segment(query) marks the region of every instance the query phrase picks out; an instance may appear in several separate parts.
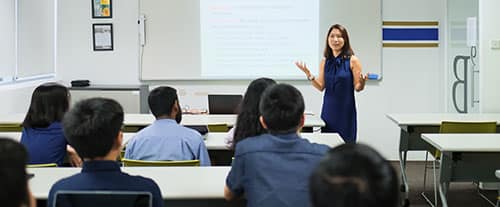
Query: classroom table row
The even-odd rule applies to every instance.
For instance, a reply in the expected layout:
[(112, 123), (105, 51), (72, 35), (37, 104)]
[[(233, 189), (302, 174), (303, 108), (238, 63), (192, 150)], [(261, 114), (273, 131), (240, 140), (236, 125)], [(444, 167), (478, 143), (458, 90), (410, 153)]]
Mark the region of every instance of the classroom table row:
[[(405, 205), (409, 205), (408, 197), (410, 188), (408, 184), (406, 173), (406, 164), (408, 151), (425, 151), (432, 149), (431, 145), (422, 138), (422, 133), (438, 133), (442, 121), (457, 121), (468, 122), (491, 121), (495, 121), (500, 124), (500, 113), (463, 114), (441, 113), (403, 113), (399, 114), (387, 114), (386, 116), (400, 128), (399, 151), (399, 156), (401, 171), (402, 182), (401, 191), (405, 193), (404, 196)], [(497, 126), (497, 132), (500, 132), (500, 125)]]
[[(315, 143), (324, 144), (333, 147), (338, 145), (344, 143), (341, 137), (336, 133), (301, 133), (301, 137), (309, 140), (310, 142)], [(208, 132), (204, 137), (204, 141), (206, 146), (208, 150), (230, 150), (230, 147), (226, 140), (228, 134), (224, 132)], [(0, 137), (5, 137), (13, 139), (19, 142), (21, 137), (21, 132), (0, 132)], [(124, 145), (137, 133), (124, 133), (123, 140)]]
[[(202, 114), (198, 115), (188, 114), (183, 114), (181, 124), (185, 126), (202, 126), (220, 124), (224, 124), (231, 127), (235, 124), (237, 116), (236, 114), (226, 114), (222, 115), (218, 114)], [(144, 127), (149, 125), (155, 121), (155, 117), (151, 114), (125, 114), (124, 119), (125, 131), (134, 132), (139, 130)], [(24, 119), (25, 114), (5, 114), (0, 116), (0, 131), (20, 131), (20, 125)], [(309, 114), (305, 114), (305, 120), (304, 127), (309, 128), (319, 128), (325, 126), (325, 122), (318, 116)]]

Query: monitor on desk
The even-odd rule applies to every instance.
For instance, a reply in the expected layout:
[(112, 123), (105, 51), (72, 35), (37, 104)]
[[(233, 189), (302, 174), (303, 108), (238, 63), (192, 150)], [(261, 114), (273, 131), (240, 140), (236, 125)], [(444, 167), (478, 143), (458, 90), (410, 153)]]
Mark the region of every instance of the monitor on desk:
[(237, 114), (239, 105), (241, 103), (242, 99), (242, 95), (219, 95), (209, 94), (208, 97), (209, 114)]
[(58, 191), (55, 195), (54, 201), (54, 205), (49, 207), (152, 207), (152, 195), (150, 192), (138, 191)]

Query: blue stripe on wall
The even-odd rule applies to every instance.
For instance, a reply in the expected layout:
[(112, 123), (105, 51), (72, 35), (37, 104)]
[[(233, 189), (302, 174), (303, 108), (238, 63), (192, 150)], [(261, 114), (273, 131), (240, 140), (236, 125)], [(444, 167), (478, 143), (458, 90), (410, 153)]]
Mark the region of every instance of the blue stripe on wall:
[(430, 40), (437, 41), (438, 39), (438, 29), (436, 28), (383, 28), (383, 40), (386, 40), (391, 41), (389, 40), (398, 41), (402, 41), (409, 40), (407, 41), (422, 40)]

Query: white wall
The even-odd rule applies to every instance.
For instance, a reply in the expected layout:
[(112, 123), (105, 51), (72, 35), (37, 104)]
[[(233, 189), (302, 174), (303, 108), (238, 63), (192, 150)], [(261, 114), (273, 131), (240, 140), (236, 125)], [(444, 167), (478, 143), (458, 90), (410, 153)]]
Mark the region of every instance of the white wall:
[(498, 91), (500, 83), (500, 49), (490, 49), (490, 40), (496, 40), (500, 41), (500, 25), (498, 21), (500, 17), (498, 10), (500, 7), (500, 1), (496, 0), (479, 0), (479, 41), (480, 49), (479, 54), (480, 68), (480, 108), (481, 112), (500, 112), (500, 96)]
[(0, 78), (13, 74), (15, 67), (15, 0), (2, 0), (0, 3), (0, 21), (1, 25), (0, 34), (0, 55), (1, 59), (0, 64)]
[[(137, 22), (139, 9), (138, 6), (138, 0), (113, 1), (113, 19), (91, 19), (91, 1), (74, 1), (60, 0), (58, 3), (58, 31), (57, 78), (64, 80), (68, 82), (75, 79), (86, 79), (91, 80), (91, 83), (126, 84), (139, 84), (138, 55), (138, 26)], [(93, 51), (92, 44), (92, 23), (113, 23), (113, 31), (114, 51)]]
[[(139, 75), (138, 66), (137, 26), (136, 21), (138, 8), (137, 0), (133, 3), (121, 1), (113, 1), (113, 20), (92, 20), (90, 16), (90, 1), (59, 1), (59, 14), (58, 77), (67, 83), (73, 79), (90, 79), (93, 83), (108, 84), (137, 84)], [(399, 143), (399, 128), (385, 117), (385, 113), (438, 112), (444, 111), (443, 84), (443, 47), (437, 48), (383, 48), (383, 80), (379, 82), (369, 82), (365, 90), (357, 95), (359, 128), (358, 135), (360, 141), (372, 145), (390, 159), (396, 160)], [(383, 20), (388, 21), (438, 21), (444, 24), (445, 7), (445, 1), (423, 0), (419, 1), (409, 0), (383, 0)], [(211, 92), (216, 93), (243, 93), (249, 81), (202, 81), (196, 82), (178, 81), (176, 82), (148, 82), (153, 85), (164, 84), (173, 85), (179, 89), (181, 104), (190, 106), (194, 108), (206, 108), (206, 94)], [(92, 52), (91, 26), (92, 22), (114, 22), (115, 52)], [(298, 87), (303, 93), (306, 103), (306, 110), (319, 114), (322, 102), (322, 94), (311, 87), (307, 81), (296, 81), (291, 83)], [(419, 153), (415, 157), (422, 158)]]

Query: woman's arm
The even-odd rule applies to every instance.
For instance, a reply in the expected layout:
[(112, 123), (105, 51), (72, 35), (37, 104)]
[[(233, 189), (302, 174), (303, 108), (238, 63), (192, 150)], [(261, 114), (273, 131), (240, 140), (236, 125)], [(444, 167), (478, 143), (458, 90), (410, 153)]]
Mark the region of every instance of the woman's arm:
[(305, 63), (301, 62), (297, 62), (295, 63), (297, 67), (305, 73), (306, 77), (310, 80), (312, 85), (317, 89), (320, 91), (323, 91), (324, 89), (324, 71), (325, 59), (324, 59), (320, 62), (319, 73), (318, 77), (314, 77), (310, 72)]
[(357, 91), (358, 92), (363, 90), (365, 86), (365, 83), (368, 77), (368, 75), (363, 75), (362, 72), (362, 67), (359, 59), (355, 56), (351, 56), (350, 62), (352, 74), (353, 74), (353, 83), (355, 91)]

